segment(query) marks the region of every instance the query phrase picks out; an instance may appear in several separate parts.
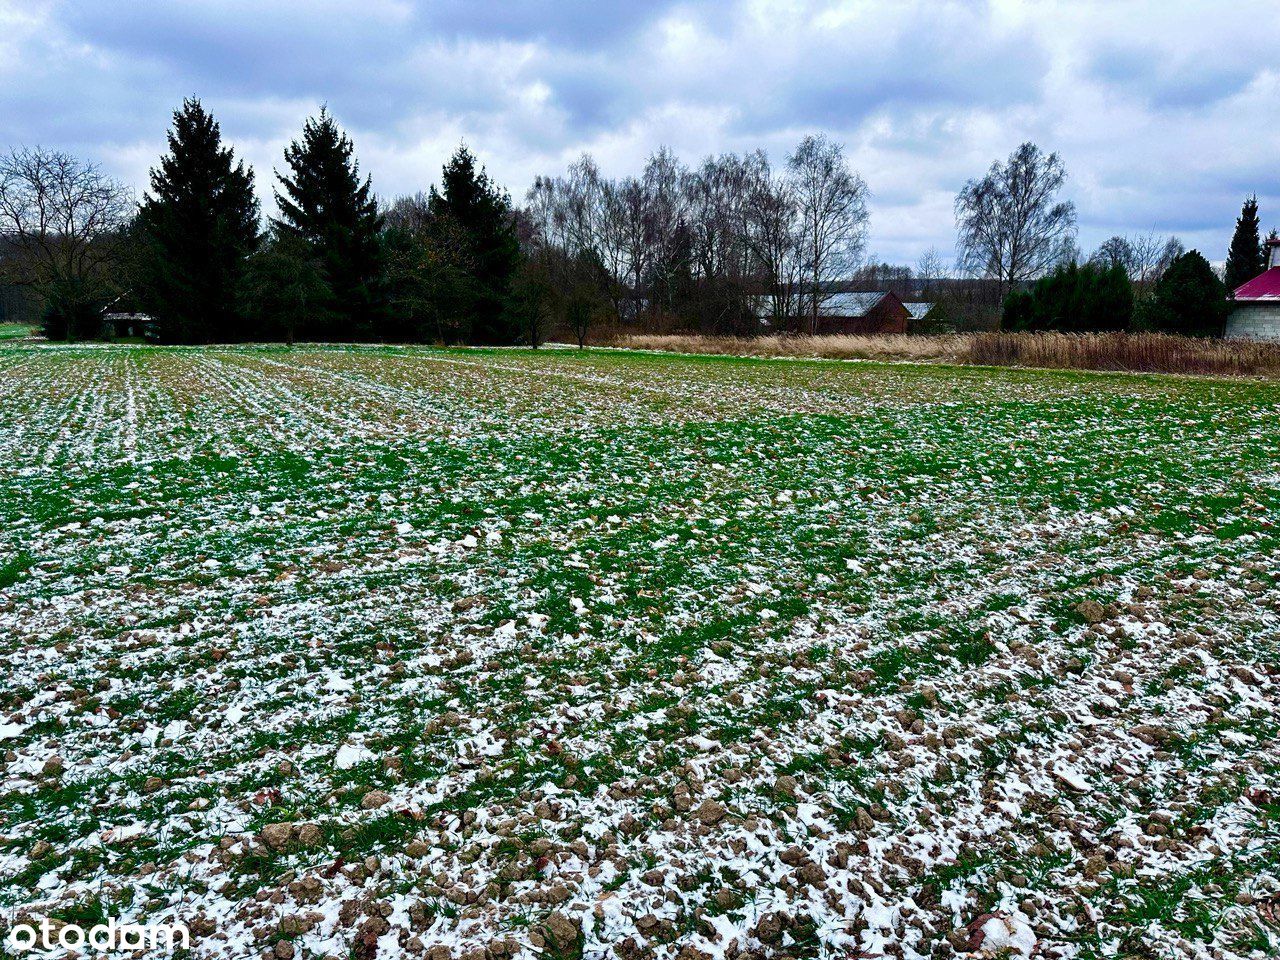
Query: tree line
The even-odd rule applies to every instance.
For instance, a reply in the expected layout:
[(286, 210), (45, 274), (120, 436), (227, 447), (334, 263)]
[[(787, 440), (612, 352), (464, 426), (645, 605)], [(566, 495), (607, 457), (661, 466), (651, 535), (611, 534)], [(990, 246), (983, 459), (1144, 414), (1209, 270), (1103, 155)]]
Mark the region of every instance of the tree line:
[[(1199, 251), (1187, 251), (1177, 236), (1112, 236), (1087, 258), (1076, 243), (1076, 206), (1062, 197), (1068, 176), (1061, 158), (1027, 142), (962, 187), (955, 200), (958, 260), (953, 271), (935, 250), (927, 251), (914, 268), (864, 258), (868, 219), (866, 183), (846, 162), (840, 146), (821, 136), (805, 138), (777, 172), (763, 152), (709, 158), (690, 170), (665, 149), (653, 154), (640, 177), (606, 179), (589, 156), (581, 157), (563, 176), (537, 178), (524, 206), (534, 258), (570, 321), (606, 306), (609, 317), (650, 328), (656, 322), (707, 333), (812, 332), (825, 300), (841, 290), (893, 290), (901, 299), (931, 301), (952, 326), (1068, 331), (1152, 330), (1197, 335), (1221, 333), (1229, 291)], [(1262, 268), (1256, 231), (1251, 240), (1232, 242), (1253, 255), (1233, 275), (1255, 276)]]
[(984, 177), (967, 182), (955, 199), (960, 261), (971, 273), (993, 280), (1001, 305), (1001, 326), (1007, 330), (1081, 332), (1156, 331), (1195, 336), (1220, 335), (1229, 307), (1229, 293), (1265, 270), (1265, 244), (1261, 242), (1257, 197), (1245, 200), (1221, 279), (1201, 252), (1185, 249), (1177, 238), (1150, 235), (1110, 237), (1086, 260), (1075, 243), (1075, 209), (1073, 203), (1058, 198), (1067, 178), (1065, 168), (1058, 154), (1043, 154), (1034, 144), (1024, 143), (1003, 163), (995, 162)]
[(561, 176), (538, 176), (528, 193), (524, 210), (532, 258), (566, 321), (581, 338), (583, 321), (596, 312), (622, 323), (663, 318), (710, 333), (739, 334), (759, 332), (762, 318), (775, 331), (800, 330), (814, 326), (823, 304), (851, 274), (863, 253), (868, 221), (866, 182), (847, 165), (842, 146), (821, 135), (806, 136), (776, 171), (763, 151), (710, 157), (690, 169), (665, 148), (650, 156), (640, 177), (605, 178), (590, 156), (583, 156)]
[(664, 147), (650, 156), (638, 177), (609, 178), (587, 154), (558, 175), (536, 177), (520, 208), (462, 145), (427, 192), (380, 203), (347, 135), (326, 108), (310, 118), (284, 153), (272, 187), (277, 215), (263, 223), (254, 173), (223, 143), (218, 123), (196, 98), (175, 111), (166, 147), (140, 203), (96, 166), (54, 151), (24, 148), (0, 159), (0, 282), (19, 283), (37, 292), (48, 337), (74, 339), (96, 336), (105, 313), (144, 314), (154, 319), (149, 335), (172, 344), (251, 340), (372, 341), (538, 345), (554, 331), (584, 344), (597, 323), (739, 335), (813, 331), (828, 298), (844, 290), (889, 289), (905, 299), (937, 300), (953, 323), (1021, 330), (1156, 330), (1209, 335), (1220, 330), (1228, 292), (1264, 268), (1256, 197), (1245, 202), (1228, 257), (1224, 286), (1202, 255), (1169, 236), (1111, 237), (1086, 259), (1076, 244), (1076, 207), (1061, 197), (1068, 176), (1061, 158), (1028, 143), (962, 187), (955, 200), (958, 260), (954, 272), (930, 249), (913, 269), (867, 257), (868, 188), (837, 143), (822, 135), (806, 136), (776, 169), (763, 151), (709, 157), (690, 168)]
[(866, 183), (848, 166), (841, 146), (821, 135), (805, 137), (776, 172), (763, 152), (710, 158), (691, 170), (665, 148), (652, 155), (640, 176), (608, 180), (585, 155), (562, 177), (538, 177), (519, 209), (463, 145), (428, 192), (379, 203), (356, 158), (352, 140), (324, 108), (286, 149), (273, 189), (277, 214), (263, 226), (254, 173), (222, 140), (219, 124), (197, 99), (189, 99), (174, 113), (165, 153), (153, 169), (141, 203), (97, 167), (53, 151), (19, 150), (0, 161), (0, 266), (6, 279), (39, 291), (46, 335), (61, 340), (96, 336), (104, 313), (145, 314), (154, 320), (148, 334), (165, 343), (259, 340), (541, 343), (553, 328), (570, 332), (582, 345), (594, 323), (673, 323), (721, 333), (754, 333), (763, 319), (775, 330), (804, 330), (859, 262), (868, 224)]
[(39, 291), (46, 336), (78, 340), (99, 334), (104, 311), (145, 314), (154, 319), (150, 336), (167, 343), (230, 342), (248, 340), (516, 342), (521, 326), (520, 303), (513, 293), (521, 266), (515, 211), (508, 195), (494, 184), (464, 145), (459, 147), (428, 194), (380, 206), (367, 175), (362, 176), (351, 139), (326, 109), (306, 121), (300, 136), (286, 148), (274, 191), (278, 214), (263, 227), (254, 174), (222, 140), (219, 124), (197, 99), (188, 99), (174, 114), (166, 153), (151, 171), (148, 191), (137, 205), (126, 188), (91, 165), (54, 151), (23, 149), (0, 161), (0, 267), (6, 277)]

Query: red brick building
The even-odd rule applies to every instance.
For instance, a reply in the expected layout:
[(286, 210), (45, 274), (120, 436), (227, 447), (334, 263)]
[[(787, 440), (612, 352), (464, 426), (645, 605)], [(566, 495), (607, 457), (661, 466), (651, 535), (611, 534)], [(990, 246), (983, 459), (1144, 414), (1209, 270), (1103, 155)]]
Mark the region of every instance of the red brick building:
[(911, 313), (894, 292), (861, 292), (857, 293), (838, 293), (830, 295), (820, 307), (816, 330), (812, 329), (812, 314), (804, 318), (803, 328), (817, 334), (907, 334)]

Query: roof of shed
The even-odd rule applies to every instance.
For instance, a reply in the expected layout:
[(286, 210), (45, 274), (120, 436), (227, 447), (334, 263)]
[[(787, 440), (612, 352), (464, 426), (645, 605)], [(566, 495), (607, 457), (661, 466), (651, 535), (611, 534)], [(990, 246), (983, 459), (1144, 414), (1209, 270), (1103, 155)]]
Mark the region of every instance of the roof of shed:
[(843, 292), (831, 295), (820, 305), (819, 314), (823, 316), (836, 317), (863, 317), (887, 296), (887, 292)]
[[(830, 318), (860, 318), (865, 316), (887, 297), (892, 296), (891, 292), (881, 291), (871, 292), (839, 292), (826, 295), (819, 306), (819, 316)], [(757, 296), (753, 298), (757, 316), (766, 317), (770, 314), (771, 302), (767, 296)], [(924, 306), (921, 317), (933, 304), (904, 304), (910, 312), (913, 306)], [(806, 295), (802, 300), (802, 313), (808, 314), (810, 302)]]
[(1280, 300), (1280, 267), (1274, 267), (1237, 288), (1234, 292), (1234, 300), (1247, 302), (1252, 301), (1269, 301)]

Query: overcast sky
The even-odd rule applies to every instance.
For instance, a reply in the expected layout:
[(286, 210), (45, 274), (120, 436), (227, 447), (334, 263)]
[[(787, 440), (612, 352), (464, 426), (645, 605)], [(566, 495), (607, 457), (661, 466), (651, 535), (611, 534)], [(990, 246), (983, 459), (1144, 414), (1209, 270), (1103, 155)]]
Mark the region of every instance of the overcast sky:
[(162, 148), (171, 112), (185, 95), (199, 95), (222, 123), (223, 134), (256, 169), (265, 207), (283, 147), (322, 101), (352, 133), (364, 168), (383, 197), (425, 188), (462, 137), (519, 201), (535, 173), (560, 171), (583, 150), (592, 153), (608, 175), (638, 173), (648, 152), (665, 143), (690, 163), (709, 153), (765, 148), (778, 163), (805, 132), (824, 131), (841, 141), (872, 190), (870, 252), (910, 263), (931, 245), (950, 256), (954, 240), (953, 200), (959, 186), (1027, 138), (1063, 155), (1086, 252), (1112, 233), (1172, 232), (1221, 261), (1244, 194), (1260, 195), (1264, 227), (1280, 224), (1280, 7), (1215, 0), (996, 2), (857, 0), (853, 2), (631, 2), (551, 0), (0, 0), (0, 146), (42, 144), (92, 158), (140, 190)]

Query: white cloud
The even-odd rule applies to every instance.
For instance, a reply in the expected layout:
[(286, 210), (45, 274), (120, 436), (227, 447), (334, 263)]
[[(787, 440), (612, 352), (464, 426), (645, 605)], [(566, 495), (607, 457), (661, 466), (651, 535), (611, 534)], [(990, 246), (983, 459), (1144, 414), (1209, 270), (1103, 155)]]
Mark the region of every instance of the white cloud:
[(871, 248), (884, 257), (912, 261), (929, 245), (949, 250), (954, 236), (951, 201), (960, 185), (1027, 138), (1063, 155), (1086, 249), (1113, 232), (1171, 230), (1220, 259), (1243, 194), (1260, 193), (1265, 223), (1280, 222), (1280, 190), (1273, 169), (1280, 133), (1270, 121), (1280, 97), (1280, 76), (1269, 66), (1280, 37), (1280, 20), (1258, 7), (1188, 0), (1109, 2), (1050, 0), (905, 0), (890, 4), (868, 0), (721, 0), (659, 3), (467, 0), (322, 0), (209, 0), (160, 6), (0, 0), (0, 144), (44, 142), (91, 156), (140, 188), (161, 149), (170, 111), (189, 93), (202, 95), (243, 157), (253, 163), (268, 208), (273, 167), (305, 116), (325, 101), (348, 127), (379, 194), (388, 195), (425, 188), (463, 136), (518, 198), (536, 172), (557, 172), (585, 149), (611, 174), (636, 173), (648, 153), (665, 142), (691, 164), (707, 153), (764, 147), (779, 161), (802, 134), (819, 128), (842, 140), (873, 191)]

